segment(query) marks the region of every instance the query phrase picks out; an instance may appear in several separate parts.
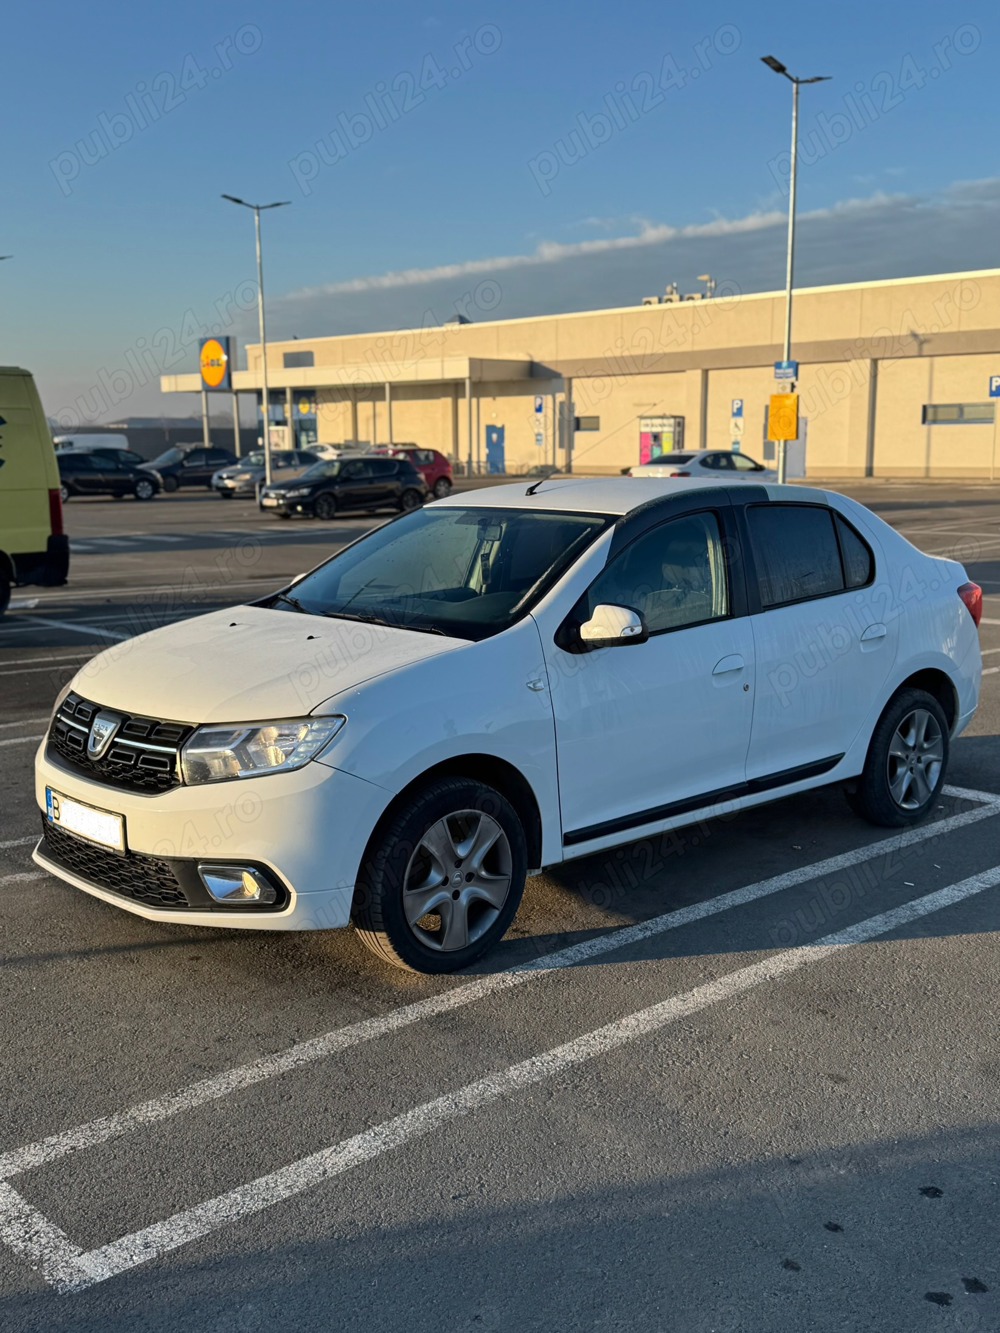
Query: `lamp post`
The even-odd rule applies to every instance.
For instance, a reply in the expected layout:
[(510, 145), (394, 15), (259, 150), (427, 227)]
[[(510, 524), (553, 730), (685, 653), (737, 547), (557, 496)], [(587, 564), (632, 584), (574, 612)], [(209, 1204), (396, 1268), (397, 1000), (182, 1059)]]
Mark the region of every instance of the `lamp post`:
[[(801, 86), (829, 80), (831, 76), (815, 76), (808, 78), (800, 78), (791, 74), (785, 65), (770, 55), (760, 59), (773, 71), (789, 80), (793, 86), (793, 99), (789, 199), (786, 280), (786, 303), (783, 360), (788, 363), (791, 359), (792, 305), (793, 287), (797, 186), (799, 90)], [(786, 480), (787, 465), (786, 441), (778, 441), (778, 480), (783, 484)], [(793, 392), (796, 386), (793, 381), (790, 387)]]
[(280, 201), (262, 205), (250, 203), (234, 196), (223, 194), (223, 198), (235, 204), (249, 208), (254, 212), (255, 220), (256, 251), (258, 280), (258, 314), (262, 361), (262, 400), (263, 440), (265, 460), (265, 485), (270, 485), (272, 477), (271, 460), (268, 375), (267, 370), (265, 307), (264, 298), (260, 214), (266, 210), (289, 205), (291, 201)]

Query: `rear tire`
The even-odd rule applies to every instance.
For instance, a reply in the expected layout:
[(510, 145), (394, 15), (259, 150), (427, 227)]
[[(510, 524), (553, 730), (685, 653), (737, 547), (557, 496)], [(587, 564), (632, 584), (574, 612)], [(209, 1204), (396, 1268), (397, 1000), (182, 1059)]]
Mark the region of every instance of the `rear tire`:
[(12, 593), (12, 584), (10, 578), (6, 572), (0, 570), (0, 620), (4, 617), (9, 607)]
[(399, 502), (399, 508), (401, 512), (411, 512), (420, 507), (422, 503), (422, 498), (419, 492), (413, 489), (408, 489), (403, 492)]
[(452, 490), (452, 484), (446, 477), (441, 477), (436, 482), (433, 489), (433, 494), (436, 499), (444, 498), (450, 494)]
[(328, 493), (324, 493), (318, 496), (314, 504), (314, 514), (317, 519), (327, 521), (331, 520), (336, 516), (337, 510), (337, 503), (334, 496)]
[(879, 827), (901, 828), (918, 823), (931, 812), (944, 784), (950, 750), (949, 727), (945, 713), (936, 699), (922, 690), (906, 689), (900, 691), (887, 705), (873, 733), (864, 769), (855, 786), (847, 790), (847, 798), (855, 812)]
[(469, 966), (499, 943), (514, 917), (522, 897), (527, 871), (526, 836), (516, 811), (501, 793), (482, 783), (464, 778), (443, 778), (412, 794), (370, 844), (357, 883), (351, 919), (364, 945), (379, 958), (400, 968), (431, 974), (449, 973)]
[(152, 480), (141, 478), (135, 482), (134, 491), (134, 495), (137, 501), (149, 501), (155, 496), (156, 488)]
[(176, 477), (169, 475), (163, 478), (163, 489), (168, 493), (175, 493), (179, 488), (179, 483)]

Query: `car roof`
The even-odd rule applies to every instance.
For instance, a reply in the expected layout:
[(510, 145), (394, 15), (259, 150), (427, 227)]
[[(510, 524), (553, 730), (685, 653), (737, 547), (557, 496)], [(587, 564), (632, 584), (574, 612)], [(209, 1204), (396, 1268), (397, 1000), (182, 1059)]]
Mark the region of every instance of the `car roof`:
[[(467, 492), (453, 492), (450, 496), (434, 502), (434, 507), (515, 508), (593, 513), (622, 516), (649, 502), (690, 495), (696, 490), (723, 490), (748, 500), (750, 488), (746, 482), (696, 478), (685, 479), (659, 478), (613, 477), (609, 478), (555, 478), (542, 481), (532, 495), (527, 495), (528, 485), (523, 482), (504, 484)], [(808, 487), (762, 483), (754, 484), (754, 491), (764, 491), (771, 500), (827, 503), (830, 497), (827, 492)]]

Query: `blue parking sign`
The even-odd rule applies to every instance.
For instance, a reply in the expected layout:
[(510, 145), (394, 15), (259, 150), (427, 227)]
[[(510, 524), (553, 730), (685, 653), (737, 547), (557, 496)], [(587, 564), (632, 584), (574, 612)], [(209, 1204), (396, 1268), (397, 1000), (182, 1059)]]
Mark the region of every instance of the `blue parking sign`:
[(990, 376), (989, 385), (989, 396), (992, 398), (1000, 398), (1000, 375)]

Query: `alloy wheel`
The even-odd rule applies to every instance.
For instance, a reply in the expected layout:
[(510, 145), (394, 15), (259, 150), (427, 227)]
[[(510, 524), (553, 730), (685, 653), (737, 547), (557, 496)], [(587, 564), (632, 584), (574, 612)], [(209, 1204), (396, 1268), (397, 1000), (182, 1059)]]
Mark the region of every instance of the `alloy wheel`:
[(899, 807), (906, 810), (919, 810), (931, 799), (939, 779), (944, 758), (945, 743), (941, 727), (936, 717), (926, 709), (916, 708), (903, 718), (892, 737), (887, 755), (887, 779), (892, 798)]
[(458, 951), (477, 941), (496, 922), (510, 892), (513, 869), (511, 846), (501, 825), (491, 816), (475, 810), (463, 809), (439, 819), (423, 835), (408, 862), (404, 878), (403, 911), (410, 930), (421, 944), (438, 952)]

